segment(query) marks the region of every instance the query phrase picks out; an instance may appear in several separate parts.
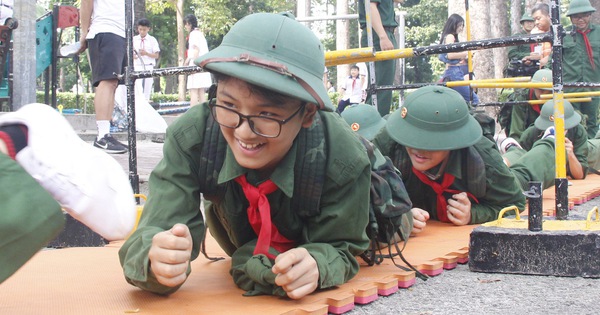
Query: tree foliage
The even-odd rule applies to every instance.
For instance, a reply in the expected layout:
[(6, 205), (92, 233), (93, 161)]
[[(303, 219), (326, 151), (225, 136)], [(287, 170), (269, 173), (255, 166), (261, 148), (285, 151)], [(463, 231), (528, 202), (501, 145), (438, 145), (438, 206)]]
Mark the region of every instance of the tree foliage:
[[(416, 47), (434, 45), (439, 43), (439, 38), (444, 24), (447, 18), (447, 1), (425, 0), (414, 1), (406, 1), (403, 5), (403, 9), (407, 10), (405, 34), (405, 47)], [(440, 63), (437, 59), (437, 55), (427, 56), (407, 58), (405, 62), (406, 66), (406, 82), (411, 83), (430, 82), (436, 80), (434, 73), (440, 72)]]

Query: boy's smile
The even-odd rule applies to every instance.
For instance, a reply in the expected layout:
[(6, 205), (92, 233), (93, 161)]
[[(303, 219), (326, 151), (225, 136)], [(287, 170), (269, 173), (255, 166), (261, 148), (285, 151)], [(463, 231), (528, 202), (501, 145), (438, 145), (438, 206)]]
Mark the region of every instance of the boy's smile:
[(449, 150), (439, 151), (432, 151), (420, 150), (406, 147), (407, 153), (408, 153), (412, 163), (412, 166), (417, 170), (422, 172), (433, 168), (438, 165), (448, 157), (450, 152)]
[[(245, 168), (258, 170), (269, 174), (289, 151), (297, 135), (302, 127), (309, 127), (316, 112), (315, 104), (306, 105), (304, 110), (297, 108), (302, 105), (300, 100), (288, 97), (283, 103), (272, 101), (261, 95), (252, 91), (250, 86), (246, 82), (236, 78), (230, 77), (225, 80), (219, 81), (217, 91), (216, 104), (219, 110), (216, 117), (217, 121), (224, 121), (226, 113), (230, 116), (236, 113), (255, 116), (272, 118), (279, 121), (288, 121), (281, 125), (281, 130), (279, 136), (272, 138), (262, 136), (254, 132), (246, 118), (242, 118), (240, 125), (236, 128), (229, 128), (221, 125), (221, 131), (240, 166)], [(255, 131), (259, 125), (255, 123)]]

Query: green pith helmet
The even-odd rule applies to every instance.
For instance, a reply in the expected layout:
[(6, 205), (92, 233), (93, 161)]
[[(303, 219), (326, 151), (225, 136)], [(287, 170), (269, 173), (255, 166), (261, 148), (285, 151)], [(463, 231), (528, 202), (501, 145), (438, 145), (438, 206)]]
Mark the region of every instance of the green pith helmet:
[[(531, 79), (532, 84), (533, 83), (553, 83), (552, 72), (550, 69), (540, 69), (535, 72)], [(552, 91), (552, 90), (551, 86), (550, 88), (539, 88), (542, 90), (547, 90)]]
[(524, 12), (520, 20), (520, 23), (522, 23), (526, 21), (529, 21), (534, 22), (534, 20), (530, 14), (526, 12)]
[(331, 111), (333, 107), (323, 84), (324, 55), (322, 43), (308, 28), (297, 22), (291, 14), (284, 14), (258, 13), (249, 15), (238, 21), (224, 37), (221, 45), (196, 59), (195, 63), (200, 67), (227, 75), (273, 91), (311, 103), (315, 103), (320, 109)]
[[(549, 127), (554, 126), (554, 101), (549, 99), (542, 107), (540, 112), (540, 116), (535, 120), (534, 124), (537, 129), (541, 130), (545, 130)], [(571, 103), (567, 100), (563, 100), (564, 118), (564, 126), (565, 130), (570, 129), (578, 125), (581, 121), (581, 115), (575, 111)]]
[(382, 118), (377, 110), (374, 106), (366, 104), (355, 104), (345, 108), (341, 115), (344, 120), (350, 125), (351, 129), (359, 134), (368, 140), (373, 140), (378, 133), (386, 124), (386, 120)]
[(569, 16), (582, 13), (595, 12), (596, 10), (595, 8), (591, 6), (589, 0), (572, 0), (569, 5), (566, 15)]
[(479, 141), (482, 136), (482, 130), (479, 124), (469, 112), (468, 106), (461, 95), (453, 89), (440, 86), (427, 86), (418, 89), (407, 96), (403, 105), (389, 116), (386, 126), (387, 131), (392, 139), (404, 146), (416, 149), (432, 151), (461, 149), (472, 145)]

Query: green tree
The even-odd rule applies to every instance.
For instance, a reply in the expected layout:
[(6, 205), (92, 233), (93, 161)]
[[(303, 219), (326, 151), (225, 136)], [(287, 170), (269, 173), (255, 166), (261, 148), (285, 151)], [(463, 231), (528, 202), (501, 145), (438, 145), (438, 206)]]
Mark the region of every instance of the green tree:
[[(434, 45), (438, 44), (440, 35), (447, 17), (447, 2), (435, 0), (422, 0), (420, 1), (406, 1), (403, 7), (407, 11), (406, 20), (405, 36), (406, 40), (406, 47), (416, 47)], [(415, 57), (406, 59), (406, 77), (405, 79), (407, 83), (416, 83), (437, 81), (437, 76), (443, 71), (436, 55), (429, 55), (427, 56)], [(419, 2), (418, 4), (413, 2)]]

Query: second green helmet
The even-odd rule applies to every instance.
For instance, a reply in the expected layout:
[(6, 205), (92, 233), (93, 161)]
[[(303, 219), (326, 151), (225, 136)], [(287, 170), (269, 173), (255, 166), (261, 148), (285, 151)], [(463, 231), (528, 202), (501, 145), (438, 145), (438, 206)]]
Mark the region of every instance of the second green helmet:
[(418, 89), (407, 96), (403, 105), (389, 116), (386, 127), (390, 137), (400, 144), (411, 148), (430, 151), (451, 150), (466, 148), (478, 142), (482, 136), (482, 130), (480, 125), (470, 113), (468, 105), (460, 94), (452, 89), (440, 86), (427, 86)]

